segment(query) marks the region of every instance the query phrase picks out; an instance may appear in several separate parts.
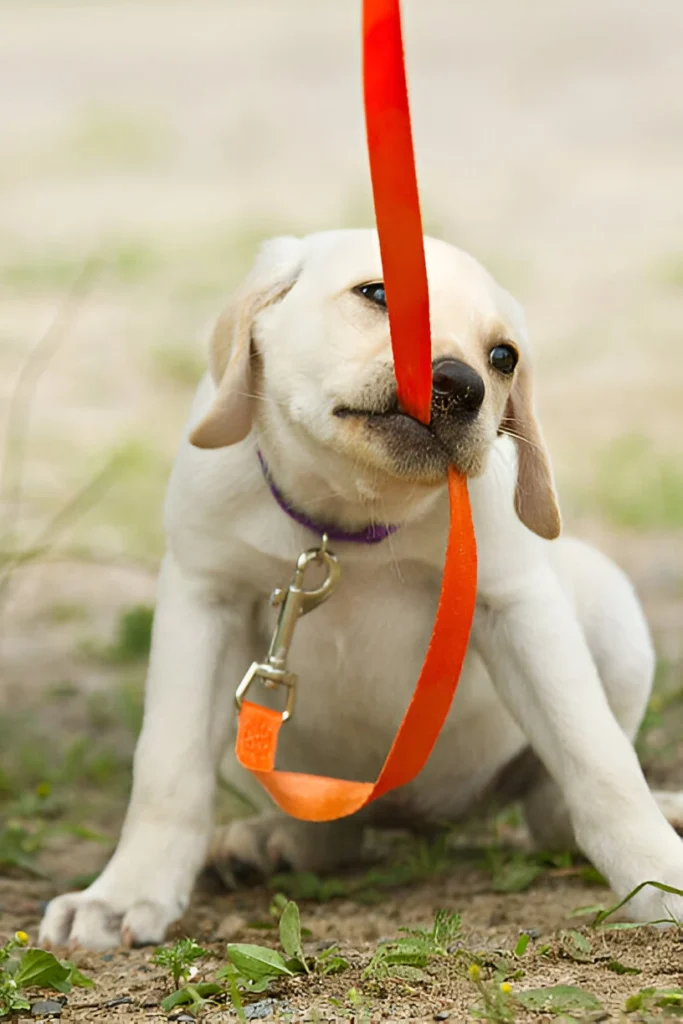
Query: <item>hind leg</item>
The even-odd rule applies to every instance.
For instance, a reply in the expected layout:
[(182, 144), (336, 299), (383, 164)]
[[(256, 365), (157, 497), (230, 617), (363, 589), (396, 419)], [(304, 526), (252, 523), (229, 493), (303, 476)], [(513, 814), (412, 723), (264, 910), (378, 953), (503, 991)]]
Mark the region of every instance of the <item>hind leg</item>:
[[(551, 556), (555, 570), (572, 599), (614, 717), (633, 743), (643, 717), (652, 688), (655, 659), (648, 628), (641, 607), (628, 579), (611, 561), (591, 547), (575, 540), (562, 540), (553, 545)], [(539, 776), (524, 801), (526, 821), (535, 841), (543, 849), (570, 849), (576, 846), (564, 800), (557, 785), (539, 763)], [(683, 817), (683, 797), (659, 804), (665, 816), (676, 813), (679, 820)], [(670, 798), (675, 794), (663, 794)]]
[(313, 823), (296, 820), (279, 811), (269, 811), (253, 817), (234, 821), (224, 828), (216, 831), (209, 851), (208, 864), (230, 888), (239, 882), (262, 878), (281, 870), (309, 871), (322, 875), (360, 861), (364, 827), (363, 823), (354, 819), (334, 822)]

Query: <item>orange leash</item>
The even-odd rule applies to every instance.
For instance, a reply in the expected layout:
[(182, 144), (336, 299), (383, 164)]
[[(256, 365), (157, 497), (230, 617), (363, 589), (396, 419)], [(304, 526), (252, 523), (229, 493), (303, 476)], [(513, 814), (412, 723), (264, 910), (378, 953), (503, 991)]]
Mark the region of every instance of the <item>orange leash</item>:
[[(285, 671), (254, 664), (238, 691), (239, 716), (236, 755), (239, 763), (255, 775), (279, 807), (296, 818), (312, 821), (335, 820), (352, 814), (376, 798), (411, 781), (425, 766), (448, 714), (458, 682), (467, 647), (476, 597), (476, 547), (465, 478), (449, 469), (450, 531), (440, 597), (432, 636), (413, 696), (376, 783), (356, 782), (274, 769), (279, 730), (293, 708), (294, 677)], [(431, 405), (431, 350), (427, 280), (403, 54), (399, 1), (395, 0), (364, 0), (363, 25), (364, 55), (364, 93), (369, 156), (399, 398), (403, 411), (428, 424)], [(283, 682), (290, 688), (287, 711), (283, 714), (242, 698), (254, 678)], [(289, 643), (295, 617), (307, 609), (297, 605), (283, 650)], [(300, 603), (305, 592), (290, 587), (290, 591)]]
[(399, 0), (365, 0), (363, 7), (363, 69), (366, 128), (376, 221), (379, 237), (384, 281), (399, 397), (403, 410), (423, 423), (429, 423), (431, 412), (431, 347), (428, 290), (422, 228), (403, 52)]
[(283, 720), (283, 714), (245, 700), (241, 705), (236, 752), (238, 761), (255, 775), (279, 807), (294, 817), (311, 821), (326, 821), (348, 816), (388, 791), (411, 781), (425, 765), (446, 719), (455, 692), (467, 646), (475, 602), (476, 552), (465, 479), (451, 469), (448, 480), (451, 514), (451, 526), (441, 592), (433, 632), (419, 679), (409, 706), (376, 783), (355, 782), (299, 773), (276, 771), (274, 767), (278, 736)]

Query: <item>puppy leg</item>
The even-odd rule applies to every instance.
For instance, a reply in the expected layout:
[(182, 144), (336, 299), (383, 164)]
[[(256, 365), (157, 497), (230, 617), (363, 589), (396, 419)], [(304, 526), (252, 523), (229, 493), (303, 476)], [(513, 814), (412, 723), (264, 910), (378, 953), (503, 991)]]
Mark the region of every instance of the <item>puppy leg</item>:
[(100, 950), (112, 946), (162, 942), (168, 925), (182, 915), (188, 904), (195, 877), (204, 860), (211, 829), (215, 771), (230, 716), (233, 694), (215, 692), (218, 666), (227, 646), (236, 663), (235, 678), (248, 662), (245, 649), (246, 611), (223, 607), (183, 574), (170, 556), (166, 557), (161, 576), (146, 694), (144, 722), (135, 757), (132, 795), (118, 848), (101, 876), (84, 892), (61, 896), (49, 903), (40, 930), (41, 942), (59, 945), (70, 943)]
[[(554, 571), (546, 564), (529, 573), (513, 590), (480, 608), (475, 618), (473, 639), (502, 698), (563, 794), (578, 845), (608, 880), (621, 898), (642, 881), (657, 880), (683, 889), (683, 845), (660, 811), (646, 783), (630, 741), (614, 717), (578, 621)], [(646, 888), (630, 902), (629, 913), (644, 921), (672, 917), (683, 921), (683, 898)]]
[(312, 823), (292, 819), (280, 812), (274, 811), (234, 822), (216, 832), (210, 848), (208, 862), (230, 886), (250, 878), (260, 878), (282, 870), (308, 871), (325, 874), (360, 860), (363, 837), (363, 824), (353, 819), (336, 822)]
[[(655, 656), (647, 624), (639, 602), (628, 579), (614, 563), (599, 552), (580, 541), (564, 539), (553, 546), (553, 565), (566, 590), (571, 593), (574, 607), (600, 678), (611, 711), (629, 740), (633, 742), (641, 723), (652, 688), (655, 665)], [(539, 768), (539, 778), (525, 799), (525, 817), (536, 843), (543, 849), (570, 849), (576, 846), (566, 804), (558, 787), (544, 768)], [(683, 807), (678, 807), (679, 822)]]

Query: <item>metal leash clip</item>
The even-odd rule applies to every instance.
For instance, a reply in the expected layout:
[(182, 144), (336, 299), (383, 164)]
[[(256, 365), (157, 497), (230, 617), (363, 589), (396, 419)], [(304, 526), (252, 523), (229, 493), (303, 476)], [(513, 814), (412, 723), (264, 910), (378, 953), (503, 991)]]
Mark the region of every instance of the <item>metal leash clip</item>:
[[(282, 684), (288, 688), (286, 707), (282, 715), (283, 723), (291, 717), (295, 701), (295, 690), (298, 676), (287, 669), (287, 658), (298, 619), (324, 602), (338, 583), (341, 570), (336, 556), (327, 549), (328, 536), (323, 534), (321, 547), (308, 550), (299, 556), (292, 581), (286, 589), (277, 588), (271, 595), (271, 606), (281, 606), (276, 626), (265, 661), (252, 663), (237, 689), (234, 700), (239, 711), (247, 691), (256, 679), (262, 680), (268, 689)], [(305, 572), (311, 564), (323, 565), (327, 574), (322, 584), (315, 589), (303, 589)]]

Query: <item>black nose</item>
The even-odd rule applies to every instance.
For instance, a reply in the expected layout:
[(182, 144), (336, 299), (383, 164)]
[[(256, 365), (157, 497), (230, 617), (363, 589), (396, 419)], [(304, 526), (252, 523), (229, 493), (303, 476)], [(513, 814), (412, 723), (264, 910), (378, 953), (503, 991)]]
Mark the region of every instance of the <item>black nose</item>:
[(476, 371), (460, 360), (449, 358), (442, 358), (433, 362), (433, 406), (435, 411), (451, 415), (471, 416), (477, 413), (481, 406), (485, 395), (485, 385), (481, 377)]

